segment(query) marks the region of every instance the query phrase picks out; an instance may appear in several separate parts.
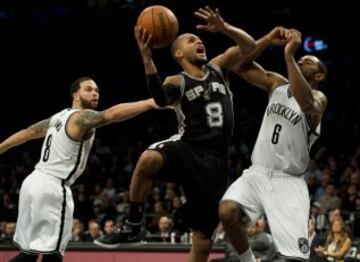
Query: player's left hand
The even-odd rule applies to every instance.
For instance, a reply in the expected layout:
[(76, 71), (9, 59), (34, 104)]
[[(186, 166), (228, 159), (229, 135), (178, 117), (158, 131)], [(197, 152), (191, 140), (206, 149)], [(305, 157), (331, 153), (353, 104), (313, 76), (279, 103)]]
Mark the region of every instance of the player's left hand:
[(206, 22), (206, 25), (197, 25), (196, 28), (200, 30), (205, 30), (211, 32), (217, 32), (221, 31), (225, 29), (225, 24), (226, 24), (224, 20), (221, 16), (219, 12), (219, 9), (217, 8), (214, 10), (212, 9), (208, 6), (204, 7), (206, 8), (201, 8), (197, 11), (194, 12), (195, 16), (196, 16)]
[(285, 54), (288, 55), (294, 55), (297, 50), (300, 46), (302, 42), (301, 37), (302, 37), (300, 32), (298, 30), (294, 29), (290, 29), (290, 33), (288, 39), (287, 38), (287, 43), (285, 47)]

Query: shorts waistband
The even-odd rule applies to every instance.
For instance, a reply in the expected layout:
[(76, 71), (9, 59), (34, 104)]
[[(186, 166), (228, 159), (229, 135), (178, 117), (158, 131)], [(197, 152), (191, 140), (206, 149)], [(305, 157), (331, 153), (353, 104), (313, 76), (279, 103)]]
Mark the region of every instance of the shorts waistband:
[(38, 170), (36, 170), (35, 175), (37, 174), (43, 176), (47, 178), (49, 178), (55, 181), (61, 182), (64, 185), (69, 187), (70, 185), (70, 181), (67, 181), (63, 179), (61, 179), (53, 175), (42, 172)]
[(293, 174), (287, 173), (282, 170), (273, 168), (266, 167), (258, 165), (251, 165), (249, 169), (261, 172), (262, 173), (273, 176), (285, 176), (299, 178), (299, 177), (303, 177), (305, 173), (297, 174)]

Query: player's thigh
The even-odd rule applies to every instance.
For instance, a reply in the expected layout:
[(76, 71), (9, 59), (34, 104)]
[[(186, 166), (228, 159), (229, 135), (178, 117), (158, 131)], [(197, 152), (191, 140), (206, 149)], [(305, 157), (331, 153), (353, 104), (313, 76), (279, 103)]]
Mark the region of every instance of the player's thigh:
[(242, 218), (242, 222), (247, 225), (248, 224), (254, 224), (263, 213), (263, 208), (262, 204), (260, 200), (258, 191), (261, 190), (261, 185), (258, 185), (256, 179), (256, 174), (248, 169), (243, 172), (242, 176), (232, 183), (225, 193), (221, 200), (220, 204), (229, 202), (234, 204), (241, 210)]
[(263, 194), (262, 197), (265, 211), (274, 240), (279, 251), (282, 255), (307, 259), (309, 252), (308, 231), (307, 227), (308, 223), (310, 203), (309, 195), (305, 181), (301, 178), (288, 176), (283, 177), (276, 177), (272, 178), (268, 186), (267, 195)]

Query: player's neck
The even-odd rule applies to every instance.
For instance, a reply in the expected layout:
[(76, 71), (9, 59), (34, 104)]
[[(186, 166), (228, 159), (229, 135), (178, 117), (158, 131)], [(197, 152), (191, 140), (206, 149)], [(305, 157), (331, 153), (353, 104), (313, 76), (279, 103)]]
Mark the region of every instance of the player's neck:
[(207, 72), (207, 71), (204, 65), (197, 65), (188, 63), (183, 66), (184, 71), (189, 75), (197, 78), (201, 78), (204, 77)]
[(82, 106), (75, 102), (73, 102), (72, 105), (72, 109), (74, 109), (83, 110), (84, 108)]

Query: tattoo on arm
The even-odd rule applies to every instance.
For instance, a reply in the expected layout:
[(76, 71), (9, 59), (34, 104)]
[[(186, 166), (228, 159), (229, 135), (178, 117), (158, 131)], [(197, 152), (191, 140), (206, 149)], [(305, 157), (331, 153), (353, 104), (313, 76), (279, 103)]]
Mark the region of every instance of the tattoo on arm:
[(76, 125), (81, 129), (87, 129), (100, 127), (106, 123), (105, 119), (104, 114), (103, 112), (99, 112), (94, 110), (85, 110), (81, 112), (80, 111), (80, 116), (79, 118), (75, 120)]
[(37, 135), (38, 135), (46, 133), (49, 127), (50, 122), (50, 118), (41, 121), (34, 124), (29, 127), (28, 126), (28, 130), (32, 132)]

